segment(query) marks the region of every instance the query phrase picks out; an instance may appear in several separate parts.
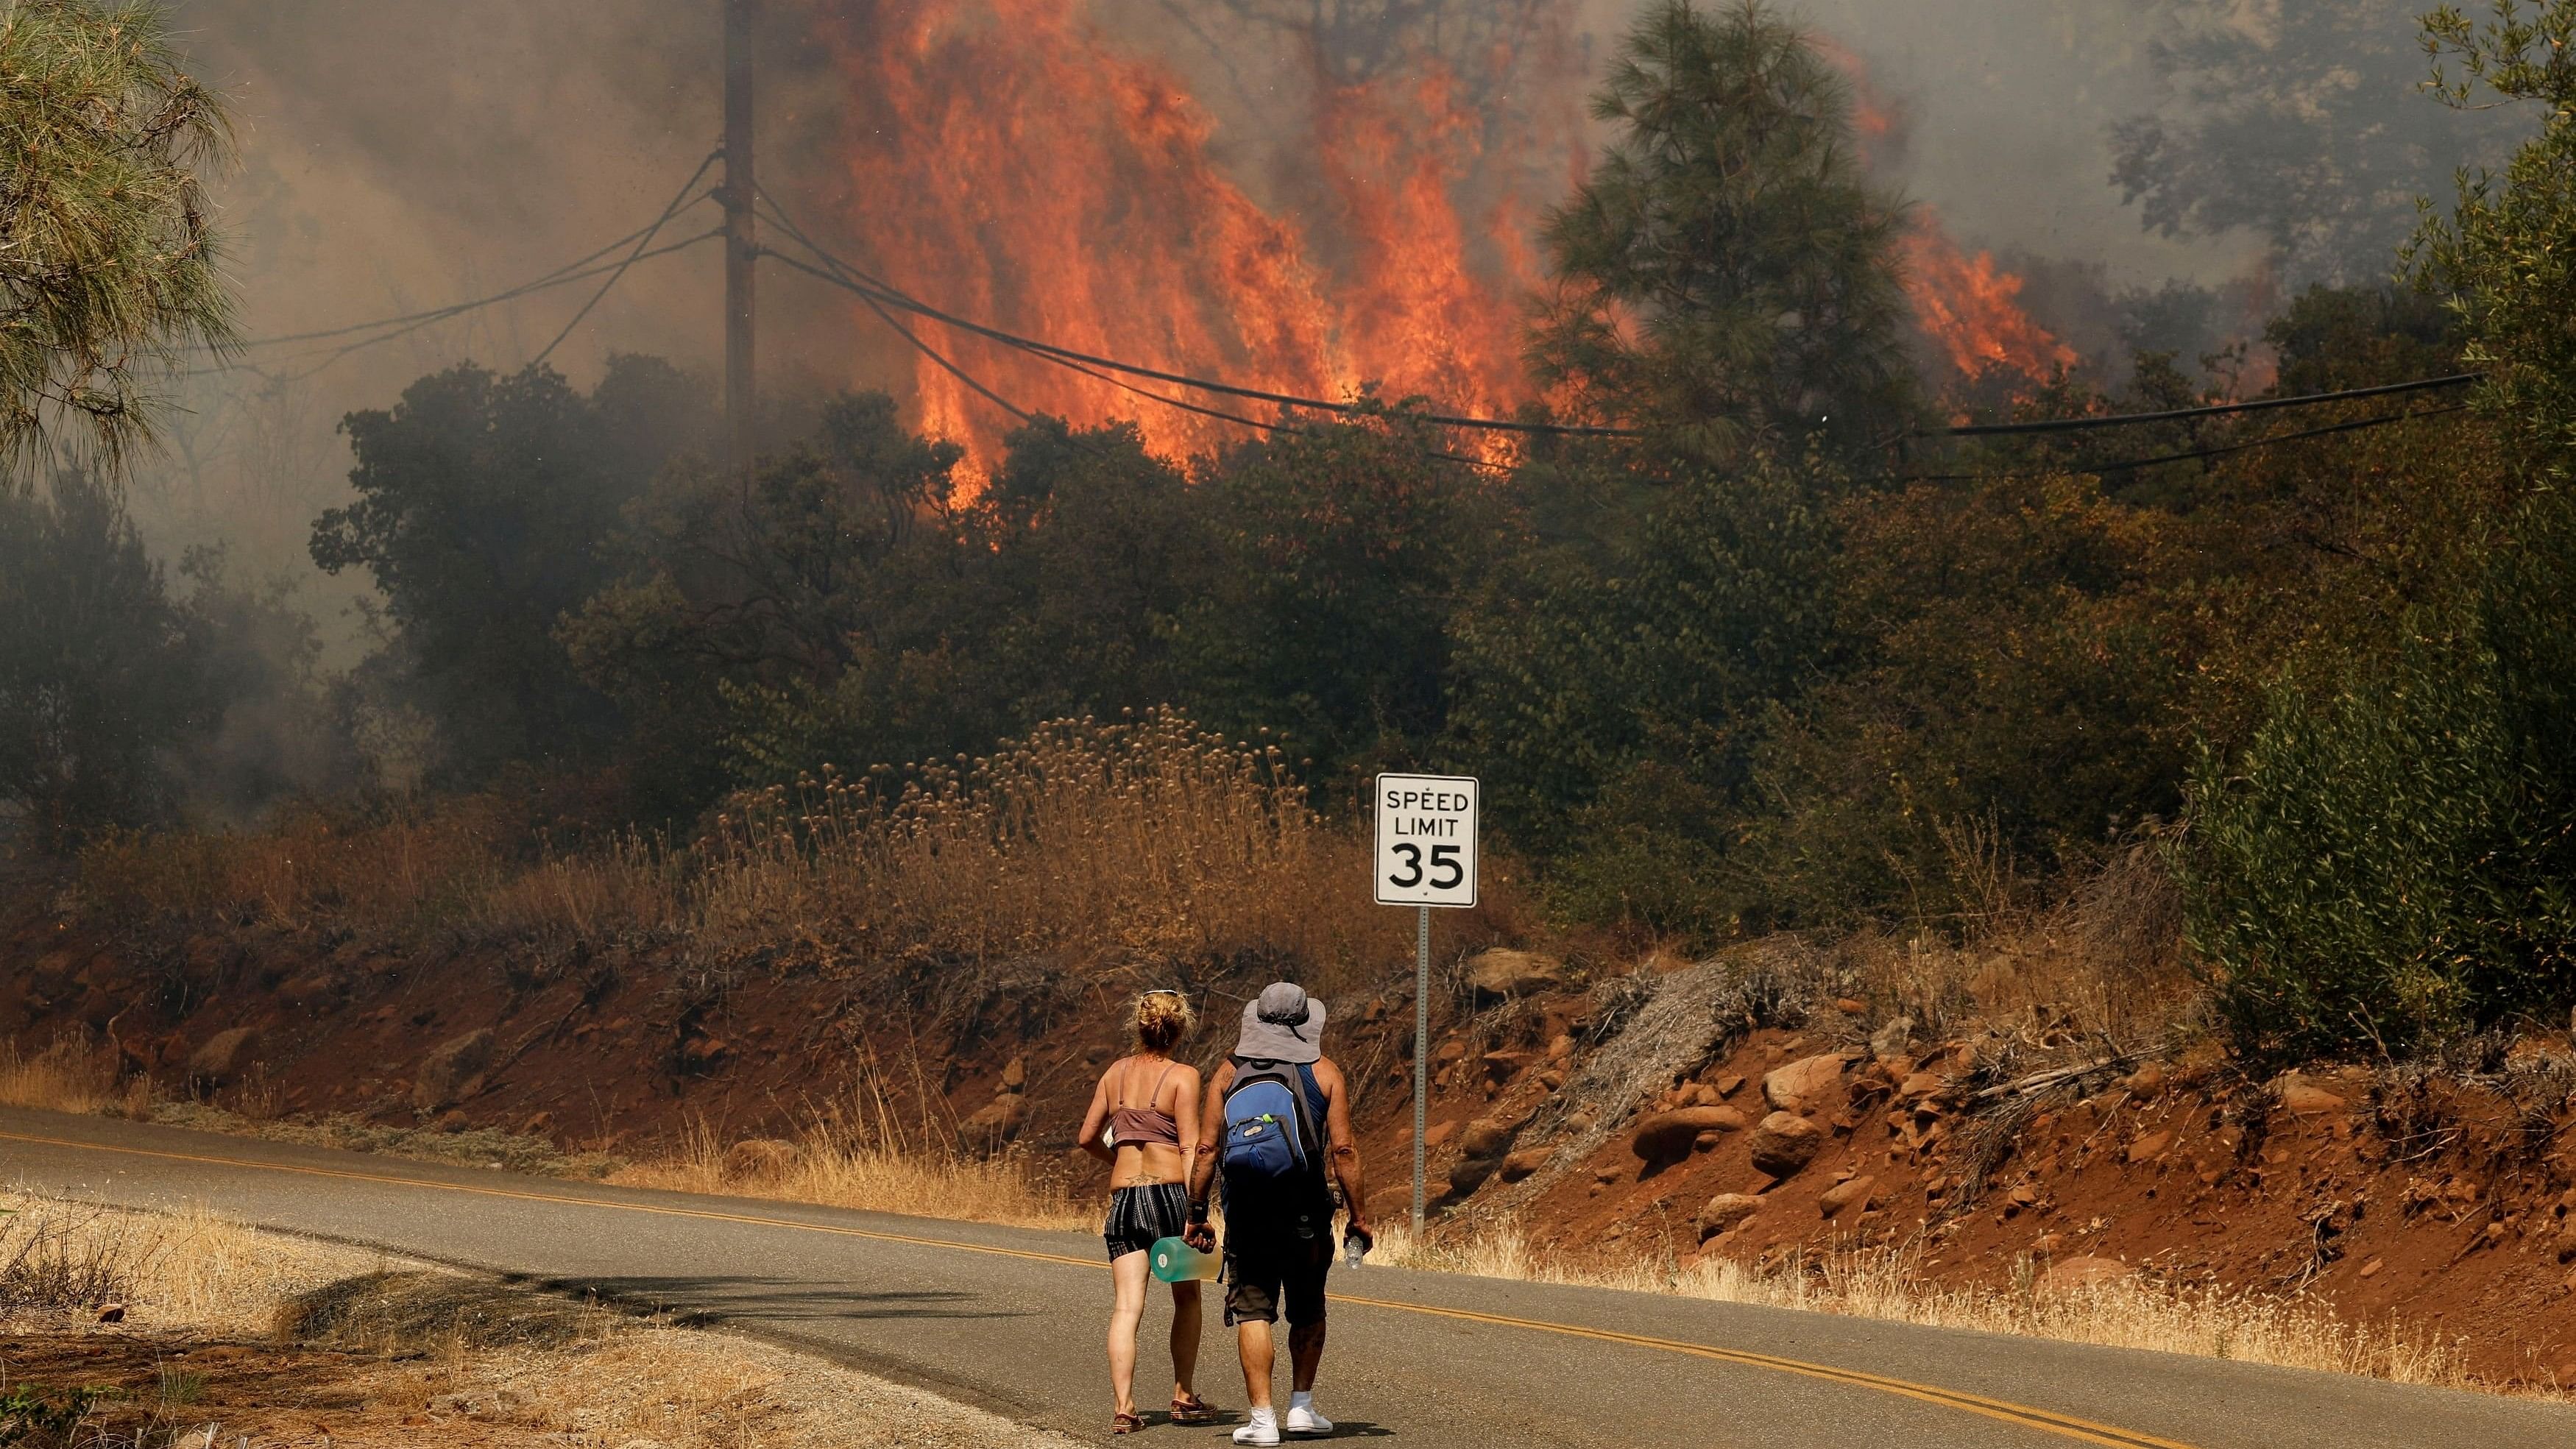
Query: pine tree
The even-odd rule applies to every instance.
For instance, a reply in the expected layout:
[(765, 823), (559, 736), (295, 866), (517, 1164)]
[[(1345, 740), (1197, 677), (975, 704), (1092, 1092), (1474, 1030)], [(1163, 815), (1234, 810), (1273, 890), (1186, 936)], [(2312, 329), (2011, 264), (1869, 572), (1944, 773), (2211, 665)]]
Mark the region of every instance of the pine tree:
[(1892, 247), (1904, 220), (1901, 202), (1869, 182), (1854, 137), (1851, 88), (1798, 29), (1755, 0), (1707, 15), (1685, 0), (1665, 0), (1638, 21), (1592, 105), (1594, 117), (1621, 127), (1590, 179), (1548, 217), (1543, 235), (1557, 283), (1534, 325), (1527, 352), (1537, 374), (1593, 415), (1670, 432), (1670, 443), (1705, 459), (1737, 459), (1761, 448), (1792, 454), (1817, 436), (1854, 444), (1888, 428), (1904, 408), (1909, 386), (1902, 341), (1906, 309)]
[(229, 160), (230, 134), (218, 100), (186, 73), (167, 41), (163, 14), (156, 6), (84, 0), (14, 0), (0, 7), (0, 472), (29, 477), (77, 448), (91, 467), (114, 475), (152, 434), (153, 399), (143, 378), (193, 343), (221, 351), (232, 339), (232, 305), (219, 274), (219, 245), (201, 189), (201, 174)]

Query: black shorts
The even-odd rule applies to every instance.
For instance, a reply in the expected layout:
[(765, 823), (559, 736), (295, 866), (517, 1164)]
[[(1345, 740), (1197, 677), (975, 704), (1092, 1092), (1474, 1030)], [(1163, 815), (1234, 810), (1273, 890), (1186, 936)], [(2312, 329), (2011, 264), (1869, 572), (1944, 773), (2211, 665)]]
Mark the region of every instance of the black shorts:
[(1115, 1188), (1104, 1232), (1108, 1255), (1112, 1261), (1131, 1253), (1147, 1251), (1159, 1239), (1182, 1236), (1187, 1228), (1189, 1201), (1185, 1185), (1177, 1182)]
[(1289, 1232), (1241, 1235), (1229, 1230), (1226, 1244), (1225, 1275), (1227, 1288), (1225, 1322), (1229, 1327), (1243, 1321), (1276, 1322), (1284, 1295), (1287, 1320), (1292, 1326), (1323, 1322), (1325, 1318), (1325, 1283), (1334, 1255), (1332, 1236), (1328, 1231), (1306, 1239)]

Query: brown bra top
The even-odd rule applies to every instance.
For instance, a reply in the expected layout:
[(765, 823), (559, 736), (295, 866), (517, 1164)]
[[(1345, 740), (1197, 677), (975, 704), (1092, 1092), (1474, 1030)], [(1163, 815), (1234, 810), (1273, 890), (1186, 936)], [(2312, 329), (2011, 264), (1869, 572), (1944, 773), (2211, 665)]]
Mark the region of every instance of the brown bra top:
[[(1177, 1147), (1180, 1143), (1177, 1122), (1173, 1115), (1159, 1110), (1152, 1105), (1159, 1097), (1160, 1088), (1175, 1064), (1167, 1061), (1163, 1073), (1157, 1076), (1145, 1107), (1118, 1106), (1112, 1113), (1111, 1125), (1118, 1146), (1160, 1143)], [(1123, 1096), (1126, 1073), (1122, 1065), (1119, 1095)]]

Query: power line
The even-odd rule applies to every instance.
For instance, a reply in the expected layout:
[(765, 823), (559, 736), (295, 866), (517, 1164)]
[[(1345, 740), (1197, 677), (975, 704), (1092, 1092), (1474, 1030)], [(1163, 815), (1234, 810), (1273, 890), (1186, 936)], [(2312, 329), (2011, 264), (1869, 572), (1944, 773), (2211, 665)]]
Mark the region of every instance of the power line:
[(2483, 380), (2484, 373), (2462, 373), (2368, 387), (2150, 412), (2000, 423), (1955, 425), (1942, 429), (1944, 435), (1958, 437), (2053, 433), (2244, 413), (2459, 386)]
[[(1007, 344), (1050, 363), (1168, 407), (1269, 432), (1283, 431), (1286, 426), (1158, 394), (1075, 361), (1015, 343)], [(891, 293), (897, 289), (829, 252), (787, 216), (775, 197), (763, 190), (760, 198), (767, 203), (769, 219), (841, 275), (828, 277), (786, 255), (772, 252), (782, 263), (839, 286), (844, 278)], [(882, 305), (860, 287), (849, 288), (916, 346), (922, 346), (909, 331), (894, 323)]]
[(542, 364), (609, 293), (644, 252), (661, 229), (690, 204), (689, 194), (724, 151), (719, 148), (708, 153), (662, 211), (635, 243), (635, 248), (547, 346), (528, 364), (532, 367)]
[[(459, 315), (527, 295), (610, 273), (633, 263), (683, 251), (723, 235), (721, 227), (687, 239), (642, 251), (624, 263), (607, 263), (527, 283), (502, 293), (403, 319), (386, 319), (365, 326), (383, 328), (398, 320), (405, 325), (331, 349), (315, 349), (275, 360), (286, 363), (328, 352), (321, 363), (290, 376), (289, 381), (311, 377), (351, 353), (392, 340)], [(267, 377), (267, 370), (246, 362), (178, 370), (176, 377), (198, 377), (245, 369)]]
[[(1085, 365), (1041, 351), (1020, 348), (1048, 362), (1168, 407), (1269, 432), (1283, 431), (1286, 426), (1158, 394)], [(842, 275), (827, 275), (792, 257), (774, 251), (769, 253), (783, 264), (839, 286), (844, 278), (888, 291), (895, 289), (826, 251), (787, 216), (774, 197), (763, 191), (760, 198), (767, 203), (767, 218)], [(953, 366), (893, 319), (880, 302), (861, 286), (849, 288), (911, 343), (945, 366)]]
[[(879, 291), (900, 295), (895, 289), (820, 246), (784, 212), (776, 199), (763, 190), (769, 220), (816, 255), (825, 264), (821, 268), (775, 250), (764, 252), (792, 269), (852, 292), (911, 345), (989, 400), (1024, 421), (1034, 421), (1032, 414), (1003, 398), (894, 319), (878, 296)], [(1297, 424), (1270, 422), (1157, 393), (1063, 356), (1054, 350), (1006, 338), (993, 339), (1047, 362), (1169, 408), (1229, 422), (1274, 435), (1314, 436), (1313, 430)], [(1501, 468), (1492, 461), (1426, 448), (1419, 450), (1427, 457), (1487, 471)]]
[[(903, 340), (988, 401), (1024, 423), (1035, 422), (1035, 415), (1008, 400), (921, 338), (866, 292), (853, 289), (878, 317)], [(833, 266), (842, 265), (810, 240), (784, 213), (772, 197), (755, 183), (756, 200), (767, 202), (770, 219)], [(779, 252), (766, 252), (782, 264), (835, 285), (843, 285), (843, 279)]]
[[(1171, 384), (1193, 390), (1345, 415), (1376, 415), (1386, 410), (1372, 405), (1333, 401), (1237, 385), (1143, 366), (1064, 347), (978, 323), (923, 303), (881, 278), (873, 277), (794, 229), (771, 196), (772, 217), (841, 276), (823, 278), (853, 291), (868, 293), (882, 303), (1033, 354)], [(1408, 417), (1440, 426), (1531, 434), (1628, 437), (1641, 435), (1641, 430), (1590, 425), (1560, 424), (1441, 414), (1408, 413)], [(1237, 417), (1232, 420), (1260, 427), (1280, 427)]]
[[(871, 288), (894, 289), (821, 247), (790, 218), (765, 188), (759, 198), (767, 204), (768, 219), (811, 251), (832, 271), (827, 272), (775, 250), (766, 253), (785, 265), (852, 292), (911, 345), (1001, 407), (1028, 422), (1033, 415), (999, 397), (896, 320), (873, 294)], [(1030, 355), (1166, 406), (1270, 432), (1282, 431), (1284, 426), (1158, 394), (1078, 363), (1039, 351)]]
[[(1035, 415), (1005, 398), (907, 328), (860, 285), (796, 258), (776, 251), (764, 251), (781, 264), (832, 285), (850, 290), (900, 337), (987, 400), (1023, 422), (1035, 422)], [(1179, 410), (1241, 424), (1273, 435), (1314, 436), (1312, 429), (1294, 425), (1267, 422), (1153, 393), (1061, 358), (1039, 355), (1045, 360), (1150, 400)], [(1424, 456), (1480, 469), (1493, 469), (1499, 466), (1488, 461), (1425, 448)], [(769, 219), (792, 232), (792, 224), (774, 210)]]
[[(873, 292), (876, 300), (1028, 352), (1200, 390), (1290, 406), (1350, 414), (1372, 412), (1372, 408), (1241, 386), (1130, 364), (1004, 331), (933, 308), (828, 251), (788, 221), (775, 199), (765, 193), (773, 220), (842, 275), (833, 279), (855, 291)], [(2075, 431), (2289, 408), (2458, 386), (2482, 380), (2483, 373), (2464, 373), (2361, 388), (2140, 413), (2009, 423), (1955, 425), (1942, 430), (1944, 435), (1961, 437)], [(1631, 437), (1644, 435), (1642, 429), (1426, 414), (1421, 420), (1444, 426), (1553, 435)], [(1216, 411), (1128, 387), (1153, 400), (1273, 431), (1280, 426)]]
[[(290, 377), (290, 381), (313, 376), (353, 352), (486, 307), (604, 274), (609, 279), (535, 361), (544, 361), (635, 263), (701, 243), (712, 233), (659, 249), (651, 247), (652, 240), (680, 213), (711, 198), (712, 192), (689, 195), (722, 152), (720, 147), (707, 155), (654, 221), (525, 283), (492, 294), (432, 309), (329, 328), (249, 340), (237, 346), (252, 349), (370, 334), (336, 349), (312, 349), (277, 360), (289, 362), (327, 352), (323, 361)], [(176, 377), (198, 377), (244, 368), (266, 378), (272, 374), (255, 364), (238, 361), (176, 371)], [(602, 265), (602, 259), (628, 245), (635, 248), (619, 263)]]
[[(1132, 364), (1004, 331), (934, 308), (831, 252), (794, 224), (772, 194), (758, 189), (772, 220), (824, 263), (828, 273), (771, 250), (781, 262), (858, 295), (909, 344), (998, 406), (1025, 420), (1030, 414), (1008, 402), (888, 314), (888, 307), (905, 311), (1028, 353), (1167, 407), (1272, 433), (1297, 430), (1293, 424), (1271, 422), (1150, 391), (1111, 373), (1169, 383), (1182, 388), (1349, 416), (1378, 414), (1379, 408), (1254, 388)], [(296, 377), (310, 376), (354, 351), (475, 310), (605, 273), (609, 279), (536, 359), (548, 357), (634, 264), (725, 234), (721, 229), (657, 250), (649, 242), (678, 213), (715, 195), (710, 192), (675, 202), (653, 222), (551, 272), (502, 292), (434, 309), (334, 328), (249, 340), (238, 345), (246, 349), (395, 329), (344, 347)], [(2482, 380), (2482, 373), (2461, 373), (2369, 387), (2130, 414), (1947, 426), (1938, 436), (1971, 437), (2062, 433), (2290, 408), (2459, 386)], [(1646, 429), (1416, 413), (1407, 416), (1438, 426), (1538, 435), (1639, 438)], [(2218, 452), (2340, 431), (2339, 426), (2227, 447)], [(2106, 466), (2114, 469), (2217, 454), (2192, 452)], [(680, 189), (683, 199), (723, 150), (718, 147)], [(187, 378), (255, 365), (240, 363), (180, 371)], [(629, 244), (637, 249), (614, 266), (590, 265)], [(1486, 462), (1443, 453), (1434, 455), (1482, 467)], [(1971, 475), (1923, 475), (1923, 482)]]
[(2106, 463), (2075, 463), (2052, 469), (2009, 469), (1977, 473), (1901, 475), (1875, 481), (1902, 482), (1965, 482), (2044, 471), (2097, 474), (2132, 471), (2168, 463), (2206, 459), (2262, 447), (2467, 411), (2469, 404), (2458, 403), (2438, 407), (2372, 417), (2222, 445)]
[[(288, 342), (326, 342), (334, 337), (347, 337), (352, 332), (374, 332), (375, 327), (392, 327), (400, 322), (432, 322), (499, 301), (508, 301), (528, 291), (578, 280), (567, 273), (587, 266), (621, 247), (634, 244), (639, 237), (646, 237), (667, 221), (666, 217), (650, 226), (641, 226), (584, 257), (577, 257), (534, 280), (472, 301), (455, 301), (447, 306), (435, 306), (427, 311), (404, 311), (401, 317), (380, 317), (372, 322), (350, 322), (347, 327), (326, 327), (320, 332), (285, 332), (277, 337), (255, 337), (239, 344), (243, 347), (280, 347)], [(692, 206), (715, 193), (707, 193), (693, 201)]]

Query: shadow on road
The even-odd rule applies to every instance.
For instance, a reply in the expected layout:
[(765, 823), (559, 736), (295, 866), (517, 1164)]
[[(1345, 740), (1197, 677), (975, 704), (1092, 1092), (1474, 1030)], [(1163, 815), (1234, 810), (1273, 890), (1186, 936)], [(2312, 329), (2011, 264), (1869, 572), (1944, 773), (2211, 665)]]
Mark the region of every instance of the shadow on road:
[(970, 1306), (980, 1295), (950, 1291), (867, 1291), (851, 1285), (814, 1284), (784, 1278), (702, 1277), (605, 1277), (555, 1285), (562, 1291), (589, 1292), (617, 1301), (714, 1316), (801, 1321), (909, 1319), (1003, 1319), (1030, 1316), (1024, 1311)]
[[(1392, 1437), (1395, 1431), (1373, 1422), (1338, 1419), (1332, 1435), (1316, 1437), (1299, 1436), (1286, 1441), (1293, 1443), (1323, 1442), (1328, 1439), (1375, 1437)], [(1202, 1424), (1182, 1425), (1173, 1423), (1166, 1414), (1148, 1413), (1149, 1422), (1164, 1428), (1226, 1430), (1247, 1421), (1247, 1416), (1242, 1410), (1219, 1407), (1212, 1418)]]

